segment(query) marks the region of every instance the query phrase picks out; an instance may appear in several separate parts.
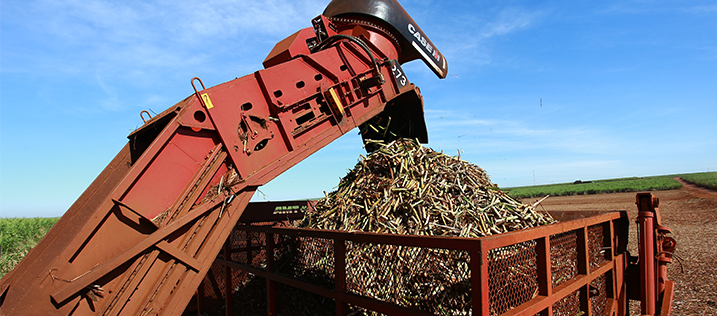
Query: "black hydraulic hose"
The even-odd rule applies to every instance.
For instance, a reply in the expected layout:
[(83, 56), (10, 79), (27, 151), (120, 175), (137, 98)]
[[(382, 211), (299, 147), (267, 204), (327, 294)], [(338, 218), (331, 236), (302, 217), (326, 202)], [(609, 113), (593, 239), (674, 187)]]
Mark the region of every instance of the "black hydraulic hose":
[(378, 62), (375, 58), (373, 54), (368, 46), (364, 41), (357, 37), (348, 35), (341, 34), (337, 34), (329, 37), (325, 40), (320, 43), (311, 50), (312, 53), (325, 49), (326, 47), (335, 42), (341, 40), (349, 40), (357, 44), (367, 53), (374, 65), (375, 70), (377, 76), (381, 76)]

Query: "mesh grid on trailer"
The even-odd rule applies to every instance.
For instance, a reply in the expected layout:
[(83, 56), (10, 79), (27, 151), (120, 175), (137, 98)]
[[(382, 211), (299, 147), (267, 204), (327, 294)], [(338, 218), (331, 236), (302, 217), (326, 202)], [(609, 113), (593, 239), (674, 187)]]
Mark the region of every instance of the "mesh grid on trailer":
[(311, 284), (321, 286), (333, 290), (334, 288), (334, 241), (330, 239), (310, 237), (277, 236), (283, 238), (283, 243), (275, 247), (276, 255), (276, 261), (275, 265), (276, 273), (282, 275), (300, 280)]
[(577, 231), (572, 231), (550, 236), (551, 273), (552, 277), (552, 283), (553, 287), (556, 287), (578, 275), (578, 255), (576, 250), (577, 248)]
[(467, 315), (470, 309), (470, 277), (468, 252), (434, 248), (399, 246), (380, 244), (347, 242), (347, 287), (350, 292), (401, 306), (443, 315)]
[(608, 261), (605, 254), (607, 252), (605, 248), (605, 244), (606, 240), (604, 239), (605, 233), (604, 224), (599, 224), (597, 225), (593, 225), (588, 228), (588, 247), (590, 262), (590, 267), (592, 271), (600, 266), (604, 262)]
[[(403, 246), (346, 240), (346, 287), (348, 293), (438, 315), (475, 315), (471, 309), (470, 257), (468, 251), (452, 250), (414, 246)], [(538, 296), (538, 238), (490, 250), (487, 255), (490, 315), (502, 315)], [(323, 238), (285, 233), (272, 233), (274, 244), (274, 274), (334, 291), (335, 269), (334, 240), (328, 237)], [(548, 235), (550, 242), (550, 270), (552, 278), (548, 283), (555, 289), (580, 276), (578, 252), (580, 236), (585, 228)], [(608, 271), (551, 305), (554, 315), (578, 315), (588, 303), (580, 301), (588, 299), (592, 315), (603, 315), (609, 311), (609, 289), (612, 285), (612, 271)], [(261, 315), (267, 312), (267, 280), (239, 269), (230, 269), (233, 315)], [(336, 307), (335, 300), (276, 282), (276, 309), (278, 315), (333, 314)], [(265, 272), (267, 264), (267, 232), (235, 229), (230, 238), (231, 250), (228, 260)], [(200, 289), (202, 311), (208, 315), (225, 315), (226, 267), (215, 262)], [(609, 224), (598, 224), (587, 227), (588, 263), (592, 272), (612, 259), (605, 254)], [(348, 304), (349, 310), (356, 315), (382, 315), (374, 311)], [(225, 258), (223, 252), (218, 259)]]
[(592, 315), (605, 315), (607, 307), (607, 275), (603, 274), (595, 279), (590, 283), (589, 289), (591, 303)]
[(532, 299), (538, 295), (538, 281), (536, 246), (536, 241), (527, 241), (522, 243), (490, 250), (488, 258), (490, 309), (492, 315), (499, 315)]
[(580, 315), (582, 311), (581, 312), (580, 294), (579, 290), (568, 295), (554, 304), (553, 305), (553, 316), (571, 316)]

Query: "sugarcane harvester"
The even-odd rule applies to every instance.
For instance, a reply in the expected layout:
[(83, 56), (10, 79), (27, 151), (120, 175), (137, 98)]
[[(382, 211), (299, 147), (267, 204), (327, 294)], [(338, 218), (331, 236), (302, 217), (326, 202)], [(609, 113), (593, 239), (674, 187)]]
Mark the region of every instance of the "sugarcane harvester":
[(0, 284), (0, 309), (4, 315), (178, 315), (182, 313), (256, 189), (355, 127), (360, 127), (364, 139), (390, 139), (409, 137), (428, 142), (421, 95), (418, 88), (409, 81), (399, 65), (420, 58), (441, 78), (446, 78), (447, 62), (421, 29), (395, 0), (365, 1), (336, 0), (330, 3), (324, 13), (311, 21), (313, 27), (302, 29), (277, 44), (263, 63), (265, 69), (207, 89), (198, 78), (192, 79), (194, 94), (150, 119), (128, 136), (128, 143), (16, 269), (5, 276)]
[[(577, 306), (591, 316), (594, 305), (618, 315), (626, 314), (627, 298), (640, 300), (643, 314), (669, 313), (675, 286), (665, 276), (676, 243), (665, 235), (670, 230), (660, 224), (656, 203), (650, 196), (638, 196), (640, 237), (640, 261), (625, 254), (626, 233), (623, 214), (614, 213), (472, 240), (436, 237), (318, 231), (240, 226), (236, 222), (262, 221), (261, 207), (251, 207), (249, 202), (255, 190), (357, 126), (368, 151), (375, 149), (373, 140), (416, 139), (425, 144), (428, 140), (420, 90), (408, 80), (400, 65), (420, 58), (440, 79), (447, 76), (447, 61), (396, 0), (333, 0), (309, 28), (302, 29), (277, 44), (265, 60), (263, 70), (207, 89), (199, 78), (190, 80), (195, 93), (154, 117), (141, 113), (144, 124), (129, 135), (125, 146), (23, 261), (0, 280), (0, 315), (181, 315), (196, 292), (200, 302), (200, 285), (214, 263), (265, 276), (269, 285), (279, 281), (302, 287), (301, 283), (273, 273), (269, 260), (264, 271), (228, 261), (229, 249), (217, 258), (233, 230), (250, 230), (265, 234), (266, 250), (270, 254), (272, 235), (313, 235), (334, 240), (336, 267), (336, 291), (307, 286), (313, 292), (335, 300), (338, 315), (345, 315), (347, 303), (393, 315), (423, 315), (427, 313), (346, 292), (345, 241), (453, 249), (471, 253), (471, 307), (474, 315), (493, 315), (498, 292), (489, 282), (490, 251), (518, 242), (533, 242), (535, 259), (528, 259), (522, 264), (536, 271), (539, 286), (527, 290), (523, 300), (508, 299), (503, 314), (559, 314), (568, 299), (575, 297)], [(568, 277), (550, 282), (555, 263), (551, 262), (554, 250), (550, 243), (572, 238), (573, 248), (563, 250), (576, 265)], [(591, 291), (599, 278), (607, 290), (596, 296)], [(269, 294), (268, 314), (274, 315), (276, 309)], [(593, 254), (599, 261), (595, 267), (590, 266)], [(639, 280), (627, 281), (629, 275), (639, 276)]]

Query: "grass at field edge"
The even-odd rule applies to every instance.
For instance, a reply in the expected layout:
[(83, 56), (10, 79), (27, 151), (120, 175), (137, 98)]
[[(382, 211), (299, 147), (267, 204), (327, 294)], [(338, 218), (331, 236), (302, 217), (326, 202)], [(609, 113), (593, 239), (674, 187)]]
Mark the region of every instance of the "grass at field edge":
[(717, 190), (717, 172), (708, 172), (704, 173), (698, 173), (679, 175), (681, 179), (688, 183), (690, 183), (702, 187), (714, 190)]
[(44, 236), (59, 219), (59, 217), (55, 218), (0, 218), (0, 278), (11, 271)]
[(515, 199), (542, 197), (547, 195), (554, 196), (582, 195), (595, 194), (650, 191), (679, 189), (682, 185), (673, 178), (679, 177), (689, 183), (712, 189), (717, 190), (717, 172), (707, 172), (703, 173), (680, 174), (646, 177), (640, 177), (600, 180), (594, 181), (577, 181), (574, 183), (566, 183), (543, 185), (505, 188), (501, 189)]

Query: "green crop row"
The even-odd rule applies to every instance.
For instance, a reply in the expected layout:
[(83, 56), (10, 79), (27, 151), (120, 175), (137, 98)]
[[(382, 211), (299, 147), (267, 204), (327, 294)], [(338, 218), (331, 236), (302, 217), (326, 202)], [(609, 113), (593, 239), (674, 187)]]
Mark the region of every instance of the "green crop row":
[(703, 173), (699, 173), (685, 174), (679, 176), (686, 182), (710, 189), (717, 190), (717, 172), (705, 172)]
[(511, 196), (518, 199), (523, 198), (527, 198), (542, 197), (547, 195), (554, 196), (581, 195), (626, 192), (634, 192), (660, 190), (679, 189), (682, 185), (670, 176), (655, 176), (653, 177), (612, 179), (578, 183), (569, 183), (546, 185), (519, 187), (503, 189)]
[(43, 237), (49, 230), (60, 218), (0, 218), (0, 277), (11, 271), (22, 259)]

